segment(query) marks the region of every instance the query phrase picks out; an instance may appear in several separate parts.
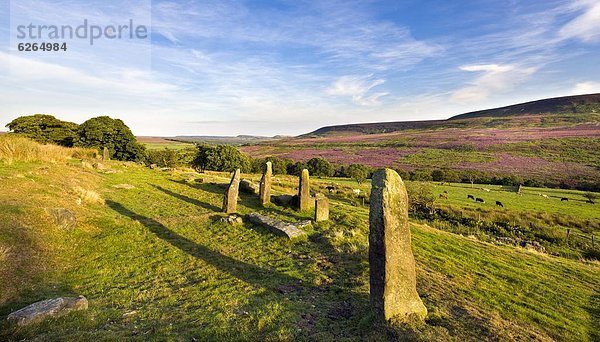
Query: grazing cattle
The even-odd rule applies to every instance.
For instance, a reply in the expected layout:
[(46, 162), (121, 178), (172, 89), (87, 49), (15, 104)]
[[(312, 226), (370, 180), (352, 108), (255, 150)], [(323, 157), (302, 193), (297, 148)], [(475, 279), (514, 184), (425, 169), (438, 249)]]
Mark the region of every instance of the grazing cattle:
[(592, 200), (587, 200), (586, 203), (593, 204), (594, 204), (596, 203)]
[(439, 195), (439, 198), (448, 199), (448, 195), (447, 193), (443, 193)]
[(468, 199), (472, 199), (475, 200), (474, 196), (469, 194), (467, 196)]
[(444, 194), (448, 194), (448, 193), (445, 189), (443, 192)]
[(326, 188), (330, 194), (332, 192), (335, 190), (335, 186), (331, 185), (329, 186), (327, 186)]
[(548, 195), (542, 194), (541, 196), (544, 198), (548, 198)]
[(561, 201), (569, 201), (569, 199), (567, 198), (561, 198)]
[(491, 190), (486, 188), (482, 188), (483, 191), (490, 192)]
[(352, 190), (354, 194), (358, 196), (359, 194), (360, 196), (361, 190), (359, 189), (354, 189)]
[(478, 202), (485, 203), (484, 199), (480, 198), (476, 198), (475, 201)]
[(500, 201), (496, 201), (496, 205), (500, 207), (504, 207), (502, 203)]

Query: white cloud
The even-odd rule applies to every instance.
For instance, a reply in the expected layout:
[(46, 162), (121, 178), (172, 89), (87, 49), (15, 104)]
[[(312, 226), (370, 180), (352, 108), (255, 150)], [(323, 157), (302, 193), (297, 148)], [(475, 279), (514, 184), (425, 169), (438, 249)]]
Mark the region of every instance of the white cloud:
[(504, 65), (494, 64), (476, 64), (474, 65), (465, 65), (458, 68), (461, 70), (471, 72), (480, 72), (482, 74), (474, 79), (466, 86), (455, 91), (451, 95), (451, 100), (458, 103), (473, 103), (485, 100), (493, 94), (497, 92), (502, 92), (510, 89), (516, 85), (524, 81), (531, 75), (536, 72), (537, 69), (533, 67), (525, 67), (509, 64)]
[(559, 36), (564, 39), (575, 38), (579, 39), (585, 42), (595, 42), (600, 40), (600, 2), (597, 0), (581, 0), (575, 2), (573, 6), (575, 10), (583, 10), (583, 13), (564, 25), (559, 32)]
[(326, 91), (327, 95), (340, 96), (348, 96), (352, 97), (353, 102), (362, 106), (367, 106), (380, 104), (379, 99), (380, 97), (390, 94), (386, 92), (378, 92), (370, 94), (367, 94), (371, 89), (384, 83), (385, 79), (372, 79), (372, 75), (367, 76), (343, 76), (333, 82), (331, 86)]
[(574, 95), (580, 95), (596, 93), (600, 93), (600, 82), (590, 81), (585, 81), (587, 82), (583, 82), (577, 83), (571, 92)]

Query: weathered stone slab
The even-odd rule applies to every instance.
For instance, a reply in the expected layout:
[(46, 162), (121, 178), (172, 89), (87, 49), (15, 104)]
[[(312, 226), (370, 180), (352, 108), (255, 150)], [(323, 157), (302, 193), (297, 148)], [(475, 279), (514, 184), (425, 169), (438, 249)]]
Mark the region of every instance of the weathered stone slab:
[(239, 187), (240, 191), (245, 193), (252, 194), (256, 194), (258, 191), (258, 186), (254, 183), (249, 180), (245, 179), (241, 179)]
[(66, 230), (70, 230), (75, 228), (77, 224), (77, 220), (75, 214), (71, 211), (67, 209), (63, 208), (49, 208), (45, 210), (52, 218), (55, 224), (59, 227)]
[(379, 319), (387, 321), (393, 319), (400, 322), (416, 318), (423, 319), (427, 316), (427, 309), (423, 304), (416, 290), (416, 275), (414, 258), (411, 247), (411, 238), (408, 221), (408, 196), (404, 185), (399, 175), (391, 169), (380, 169), (373, 174), (369, 218), (370, 225), (369, 240), (370, 288), (370, 297), (375, 316)]
[(315, 200), (315, 214), (314, 218), (315, 222), (325, 221), (329, 220), (329, 199), (323, 196), (317, 196)]
[(303, 169), (299, 179), (299, 187), (298, 194), (299, 200), (298, 207), (300, 211), (304, 211), (310, 209), (312, 201), (310, 195), (310, 184), (309, 173), (307, 169)]
[(237, 202), (239, 193), (240, 173), (240, 169), (236, 169), (232, 176), (232, 178), (228, 187), (225, 192), (223, 204), (223, 212), (230, 214), (231, 213), (235, 213), (237, 209)]
[(291, 239), (295, 239), (305, 237), (306, 233), (295, 225), (291, 223), (285, 222), (257, 213), (252, 213), (245, 216), (250, 222), (261, 225), (272, 231), (277, 234), (283, 235)]
[(88, 309), (88, 302), (86, 298), (82, 296), (78, 297), (63, 297), (45, 300), (38, 302), (32, 304), (8, 315), (8, 321), (14, 323), (19, 326), (22, 326), (37, 322), (50, 317), (59, 317), (73, 311)]
[(295, 202), (294, 198), (297, 198), (297, 195), (280, 195), (278, 196), (273, 196), (272, 198), (273, 202), (277, 205), (284, 206), (290, 206)]
[(260, 202), (263, 206), (268, 203), (270, 203), (271, 192), (272, 176), (272, 163), (270, 162), (266, 162), (264, 171), (260, 182), (259, 195)]

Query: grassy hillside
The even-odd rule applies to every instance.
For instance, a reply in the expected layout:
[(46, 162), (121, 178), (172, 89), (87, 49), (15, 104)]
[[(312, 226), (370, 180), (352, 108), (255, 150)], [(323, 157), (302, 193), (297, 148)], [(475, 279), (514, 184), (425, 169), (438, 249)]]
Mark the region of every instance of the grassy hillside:
[[(0, 339), (27, 340), (191, 340), (388, 340), (392, 338), (413, 338), (425, 340), (598, 340), (600, 328), (599, 265), (540, 254), (516, 248), (489, 244), (413, 223), (412, 227), (414, 252), (417, 263), (417, 287), (430, 313), (426, 325), (412, 330), (388, 330), (373, 324), (368, 309), (367, 207), (353, 205), (343, 198), (332, 197), (332, 221), (309, 228), (309, 241), (292, 244), (254, 225), (229, 226), (218, 221), (226, 174), (210, 173), (201, 175), (186, 171), (160, 172), (129, 163), (109, 162), (104, 170), (83, 168), (80, 160), (71, 158), (52, 162), (38, 160), (5, 162), (0, 156), (0, 301), (0, 317), (35, 301), (55, 296), (84, 294), (90, 301), (90, 309), (16, 331), (0, 325)], [(256, 196), (242, 195), (239, 208), (241, 214), (259, 210), (289, 221), (305, 219), (307, 215), (279, 207), (260, 209)], [(77, 214), (79, 225), (73, 231), (63, 231), (52, 223), (44, 208), (66, 207)], [(293, 193), (296, 180), (289, 176), (275, 176), (275, 192)], [(315, 181), (315, 191), (332, 180)], [(256, 180), (259, 175), (243, 175)]]

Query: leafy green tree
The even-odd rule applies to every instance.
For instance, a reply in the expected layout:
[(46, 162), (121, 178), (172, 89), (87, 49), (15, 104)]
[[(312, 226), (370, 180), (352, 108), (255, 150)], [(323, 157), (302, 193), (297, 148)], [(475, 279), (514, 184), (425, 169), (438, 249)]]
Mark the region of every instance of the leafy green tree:
[(111, 158), (124, 161), (144, 161), (146, 157), (145, 147), (137, 142), (136, 138), (131, 131), (122, 120), (117, 119), (113, 119), (107, 116), (102, 116), (90, 119), (79, 126), (78, 131), (78, 138), (74, 146), (93, 148), (101, 150), (105, 147), (110, 151)]
[(255, 159), (252, 160), (252, 173), (262, 173), (264, 168), (264, 164), (269, 160), (272, 164), (272, 168), (273, 174), (286, 174), (288, 165), (293, 164), (293, 161), (277, 157), (270, 156), (265, 158)]
[(198, 151), (196, 157), (193, 162), (194, 167), (202, 171), (206, 170), (219, 171), (224, 171), (229, 172), (234, 170), (240, 168), (242, 172), (247, 172), (251, 171), (252, 167), (250, 158), (233, 146), (225, 145), (216, 145), (214, 146), (203, 144), (198, 146)]
[(24, 136), (43, 144), (50, 143), (56, 144), (68, 147), (72, 147), (77, 136), (77, 131), (78, 125), (74, 123), (60, 120), (51, 115), (40, 114), (18, 117), (5, 126), (13, 132)]
[(287, 173), (288, 175), (292, 175), (299, 176), (301, 173), (303, 169), (308, 169), (308, 166), (306, 162), (304, 162), (298, 161), (298, 162), (290, 164), (287, 167)]
[(328, 177), (332, 176), (335, 170), (332, 164), (325, 159), (321, 157), (316, 157), (311, 159), (307, 163), (307, 167), (310, 174), (319, 177)]
[(370, 170), (367, 166), (360, 164), (352, 164), (346, 168), (345, 172), (347, 176), (357, 181), (359, 184), (365, 181), (369, 175), (370, 171)]

